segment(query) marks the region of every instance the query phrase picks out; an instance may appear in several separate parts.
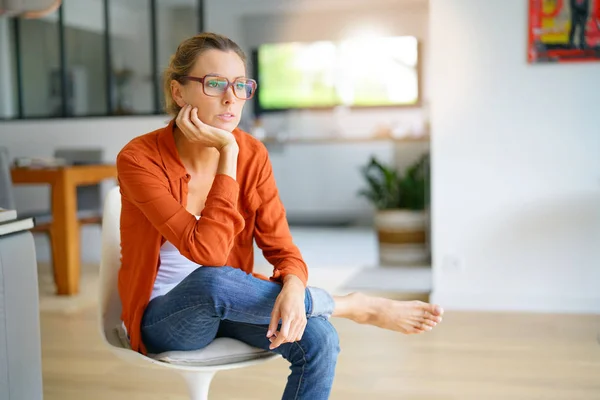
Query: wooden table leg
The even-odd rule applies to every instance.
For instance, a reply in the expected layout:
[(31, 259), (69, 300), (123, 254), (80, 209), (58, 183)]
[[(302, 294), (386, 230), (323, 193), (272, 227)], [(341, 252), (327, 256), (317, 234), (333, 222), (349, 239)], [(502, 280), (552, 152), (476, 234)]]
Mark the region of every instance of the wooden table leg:
[(52, 231), (51, 235), (54, 276), (58, 295), (70, 295), (77, 294), (79, 290), (80, 268), (80, 238), (77, 217), (77, 206), (76, 187), (65, 170), (53, 185), (52, 190)]

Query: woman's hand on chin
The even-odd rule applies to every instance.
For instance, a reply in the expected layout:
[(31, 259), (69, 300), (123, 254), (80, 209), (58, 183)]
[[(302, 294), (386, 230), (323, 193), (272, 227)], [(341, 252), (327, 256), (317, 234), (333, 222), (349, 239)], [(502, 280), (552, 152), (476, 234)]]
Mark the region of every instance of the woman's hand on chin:
[(177, 125), (188, 141), (195, 143), (201, 144), (207, 147), (213, 147), (220, 151), (226, 148), (236, 147), (237, 143), (233, 134), (226, 130), (217, 128), (206, 124), (199, 119), (196, 108), (190, 105), (186, 105), (180, 110), (176, 119)]

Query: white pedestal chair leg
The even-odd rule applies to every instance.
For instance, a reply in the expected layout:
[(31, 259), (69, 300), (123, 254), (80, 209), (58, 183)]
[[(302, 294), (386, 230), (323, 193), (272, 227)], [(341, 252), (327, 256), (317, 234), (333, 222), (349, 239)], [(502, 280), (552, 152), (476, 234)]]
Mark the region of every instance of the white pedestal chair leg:
[(208, 395), (211, 382), (216, 372), (217, 371), (207, 372), (195, 372), (187, 371), (185, 372), (180, 372), (184, 378), (186, 382), (190, 396), (190, 400), (208, 400)]

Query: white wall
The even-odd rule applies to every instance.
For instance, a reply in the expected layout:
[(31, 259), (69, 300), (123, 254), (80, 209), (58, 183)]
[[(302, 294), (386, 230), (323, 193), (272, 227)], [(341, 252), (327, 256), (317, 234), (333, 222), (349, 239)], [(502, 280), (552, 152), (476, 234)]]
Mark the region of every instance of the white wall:
[(600, 128), (598, 124), (598, 95), (600, 91), (600, 63), (577, 63), (557, 65), (530, 65), (526, 64), (527, 6), (523, 0), (497, 2), (474, 0), (430, 0), (430, 31), (432, 62), (432, 163), (434, 292), (433, 300), (449, 308), (591, 312), (600, 313)]

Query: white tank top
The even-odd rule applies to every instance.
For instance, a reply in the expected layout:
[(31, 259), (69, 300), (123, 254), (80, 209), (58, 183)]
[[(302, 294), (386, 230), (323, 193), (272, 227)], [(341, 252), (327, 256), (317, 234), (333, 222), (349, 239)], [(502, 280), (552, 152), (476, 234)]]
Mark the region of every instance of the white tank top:
[[(171, 242), (167, 241), (161, 246), (160, 253), (160, 263), (159, 268), (150, 299), (151, 300), (158, 296), (166, 294), (176, 286), (192, 272), (202, 266), (191, 261), (182, 255), (176, 247)], [(198, 215), (196, 219), (200, 218)]]

